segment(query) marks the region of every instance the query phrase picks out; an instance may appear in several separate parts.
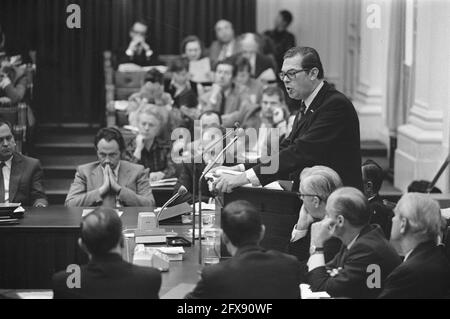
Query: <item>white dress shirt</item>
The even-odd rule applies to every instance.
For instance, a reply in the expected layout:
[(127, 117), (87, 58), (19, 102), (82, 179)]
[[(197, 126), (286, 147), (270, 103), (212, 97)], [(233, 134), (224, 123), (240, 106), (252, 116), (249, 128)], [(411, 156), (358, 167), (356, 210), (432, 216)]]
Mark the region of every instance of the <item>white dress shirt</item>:
[[(245, 166), (242, 164), (240, 164), (239, 167), (241, 171), (245, 171), (245, 172), (247, 178), (252, 185), (253, 186), (261, 186), (261, 184), (253, 169), (250, 169), (246, 171), (245, 170)], [(317, 87), (314, 90), (308, 97), (308, 98), (304, 100), (306, 107), (305, 114), (315, 98), (322, 87), (323, 87), (324, 83), (322, 80)]]
[(6, 162), (5, 160), (5, 165), (2, 169), (3, 178), (4, 184), (4, 193), (5, 197), (4, 199), (4, 203), (9, 203), (9, 190), (10, 178), (12, 163), (12, 155)]

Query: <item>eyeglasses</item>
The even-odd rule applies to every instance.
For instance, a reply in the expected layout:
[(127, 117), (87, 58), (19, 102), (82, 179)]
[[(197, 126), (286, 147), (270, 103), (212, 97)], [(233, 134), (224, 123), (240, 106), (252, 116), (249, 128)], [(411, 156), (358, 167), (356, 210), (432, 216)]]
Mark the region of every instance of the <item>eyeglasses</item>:
[(305, 196), (310, 196), (319, 198), (319, 200), (321, 200), (322, 202), (322, 200), (321, 196), (320, 196), (316, 194), (306, 194), (298, 192), (296, 193), (298, 197), (299, 197), (302, 201)]
[(279, 72), (279, 77), (281, 81), (283, 81), (285, 76), (287, 76), (289, 80), (293, 80), (296, 76), (296, 74), (297, 74), (304, 71), (307, 72), (310, 70), (304, 69), (297, 70), (293, 69), (286, 72), (282, 72), (284, 71)]

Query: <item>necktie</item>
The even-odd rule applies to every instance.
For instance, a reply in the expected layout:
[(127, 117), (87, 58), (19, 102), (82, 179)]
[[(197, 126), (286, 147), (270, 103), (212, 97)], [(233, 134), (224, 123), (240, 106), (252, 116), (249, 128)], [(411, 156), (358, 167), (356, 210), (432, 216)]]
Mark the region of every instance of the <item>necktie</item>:
[(302, 116), (306, 113), (306, 108), (307, 110), (306, 103), (305, 105), (304, 101), (302, 101), (299, 112), (300, 112)]
[(226, 100), (225, 94), (222, 90), (221, 95), (220, 109), (219, 111), (222, 116), (225, 112), (225, 108)]
[(4, 161), (1, 161), (0, 164), (0, 203), (4, 203), (5, 201), (5, 191), (4, 184), (3, 167), (6, 165)]

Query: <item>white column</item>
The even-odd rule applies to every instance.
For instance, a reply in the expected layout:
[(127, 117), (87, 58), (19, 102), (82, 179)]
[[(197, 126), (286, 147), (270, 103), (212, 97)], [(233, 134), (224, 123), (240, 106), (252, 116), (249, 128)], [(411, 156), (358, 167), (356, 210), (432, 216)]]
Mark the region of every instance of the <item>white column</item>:
[[(415, 79), (413, 105), (410, 111), (407, 123), (399, 128), (398, 139), (398, 146), (395, 157), (395, 173), (394, 180), (395, 186), (404, 191), (412, 180), (431, 180), (434, 176), (448, 153), (450, 136), (449, 132), (450, 84), (450, 1), (437, 1), (417, 0), (417, 31), (415, 47)], [(441, 178), (437, 185), (444, 193), (449, 191), (448, 170)]]
[(386, 85), (388, 46), (389, 12), (389, 4), (383, 0), (364, 0), (361, 6), (361, 22), (360, 59), (358, 83), (353, 101), (358, 113), (360, 122), (361, 140), (378, 140), (387, 143), (388, 139), (388, 131), (385, 124), (386, 104)]

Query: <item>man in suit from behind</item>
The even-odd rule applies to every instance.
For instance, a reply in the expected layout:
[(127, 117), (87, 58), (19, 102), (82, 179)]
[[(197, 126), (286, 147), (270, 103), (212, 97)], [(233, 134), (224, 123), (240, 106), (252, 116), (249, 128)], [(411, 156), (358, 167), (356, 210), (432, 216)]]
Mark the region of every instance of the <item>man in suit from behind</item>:
[(413, 193), (406, 193), (400, 200), (395, 208), (391, 236), (391, 241), (398, 251), (400, 255), (405, 256), (403, 263), (394, 270), (387, 278), (380, 298), (393, 299), (435, 299), (448, 297), (450, 292), (450, 264), (444, 252), (443, 247), (437, 245), (437, 240), (440, 233), (442, 219), (439, 204), (427, 194)]
[(349, 99), (335, 89), (324, 80), (324, 72), (320, 58), (316, 50), (308, 47), (294, 47), (285, 53), (282, 70), (279, 75), (285, 86), (290, 97), (297, 100), (302, 100), (300, 111), (296, 117), (290, 135), (280, 144), (279, 151), (267, 159), (256, 164), (237, 165), (232, 169), (243, 172), (238, 175), (223, 175), (216, 183), (217, 191), (230, 192), (235, 188), (250, 183), (255, 186), (265, 185), (277, 180), (294, 180), (294, 189), (298, 189), (300, 172), (306, 167), (321, 165), (329, 167), (336, 171), (342, 179), (344, 185), (362, 189), (359, 121), (354, 107)]
[(69, 288), (67, 283), (71, 274), (64, 271), (55, 274), (52, 280), (55, 299), (157, 299), (161, 284), (161, 274), (157, 269), (148, 267), (141, 267), (130, 264), (122, 259), (122, 251), (124, 247), (124, 240), (122, 232), (122, 223), (117, 213), (111, 208), (100, 207), (86, 216), (81, 223), (81, 237), (79, 241), (79, 247), (88, 254), (90, 262), (80, 268), (79, 287)]
[(192, 292), (186, 296), (187, 298), (204, 299), (277, 299), (300, 298), (299, 284), (300, 280), (300, 266), (296, 258), (276, 251), (267, 251), (260, 247), (259, 244), (264, 235), (265, 229), (261, 222), (260, 214), (254, 206), (248, 202), (240, 200), (228, 204), (224, 209), (221, 216), (222, 228), (222, 240), (233, 258), (215, 265), (205, 267), (202, 272), (200, 281)]
[[(379, 225), (369, 225), (370, 211), (367, 199), (361, 191), (348, 187), (343, 187), (332, 193), (327, 202), (326, 208), (327, 214), (325, 220), (312, 224), (311, 237), (311, 255), (308, 261), (308, 281), (312, 291), (325, 291), (332, 297), (359, 298), (376, 298), (380, 293), (385, 279), (401, 262), (400, 257), (386, 239)], [(332, 236), (338, 237), (343, 243), (341, 250), (331, 262), (325, 264), (323, 248), (324, 242)]]
[(14, 150), (16, 146), (10, 123), (4, 121), (0, 121), (0, 141), (1, 145), (0, 152), (0, 203), (20, 203), (24, 206), (44, 207), (48, 205), (43, 185), (43, 172), (39, 160), (22, 155)]
[(363, 188), (365, 194), (369, 201), (369, 204), (372, 212), (369, 224), (379, 224), (385, 234), (387, 239), (389, 239), (392, 225), (392, 219), (394, 215), (393, 211), (383, 203), (383, 199), (379, 196), (379, 191), (381, 188), (383, 180), (383, 170), (377, 163), (372, 160), (368, 160), (363, 163), (362, 168)]
[(65, 205), (71, 207), (86, 207), (99, 206), (116, 207), (121, 206), (154, 207), (155, 201), (150, 186), (148, 176), (148, 171), (141, 165), (134, 164), (120, 159), (125, 147), (123, 136), (117, 128), (102, 128), (97, 134), (94, 142), (98, 157), (98, 161), (79, 166), (76, 173), (65, 202)]

